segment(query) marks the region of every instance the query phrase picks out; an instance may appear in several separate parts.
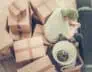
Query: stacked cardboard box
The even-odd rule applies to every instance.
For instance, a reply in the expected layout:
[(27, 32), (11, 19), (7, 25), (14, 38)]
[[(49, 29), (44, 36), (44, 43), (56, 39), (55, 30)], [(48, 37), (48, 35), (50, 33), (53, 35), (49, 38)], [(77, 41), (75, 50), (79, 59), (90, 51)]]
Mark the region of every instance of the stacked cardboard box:
[(29, 64), (18, 70), (18, 72), (56, 72), (55, 68), (51, 62), (48, 56), (45, 56)]
[(20, 62), (32, 59), (35, 59), (40, 57), (45, 56), (46, 52), (45, 47), (43, 44), (43, 40), (41, 36), (37, 36), (37, 37), (28, 38), (21, 40), (15, 42), (14, 45), (15, 54), (16, 58), (16, 62)]
[[(15, 36), (14, 40), (18, 40), (16, 38), (16, 34), (18, 36), (21, 38), (22, 37), (23, 38), (27, 37), (31, 37), (31, 30), (32, 32), (31, 27), (31, 22), (29, 8), (28, 1), (24, 0), (23, 1), (21, 0), (16, 0), (9, 6), (8, 11), (9, 9), (8, 21), (8, 25), (10, 29), (10, 31), (11, 33), (12, 31), (11, 36), (14, 36), (15, 34)], [(30, 36), (25, 36), (27, 34)]]

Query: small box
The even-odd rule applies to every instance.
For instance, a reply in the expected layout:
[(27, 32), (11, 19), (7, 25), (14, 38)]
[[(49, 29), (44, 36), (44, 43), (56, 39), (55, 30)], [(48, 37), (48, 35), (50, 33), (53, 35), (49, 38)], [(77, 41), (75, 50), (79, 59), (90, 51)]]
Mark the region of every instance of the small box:
[[(26, 10), (28, 9), (28, 3), (26, 7), (23, 8), (22, 10), (21, 7), (23, 6), (21, 5), (21, 7), (20, 6), (18, 6), (18, 3), (16, 4), (16, 2), (18, 2), (19, 0), (18, 1), (17, 0), (13, 2), (11, 5), (9, 5), (8, 10), (9, 10), (9, 14), (11, 14), (13, 17), (16, 18), (17, 21), (21, 20), (24, 17), (25, 17), (27, 12)], [(23, 2), (23, 1), (22, 1)], [(22, 3), (21, 3), (22, 4)]]
[[(31, 17), (29, 16), (30, 14), (28, 6), (23, 8), (25, 9), (23, 13), (24, 14), (19, 14), (22, 12), (15, 14), (15, 16), (13, 15), (12, 14), (9, 10), (8, 21), (8, 25), (10, 28), (12, 33), (19, 33), (17, 32), (27, 33), (33, 31), (30, 29), (32, 28), (31, 25), (32, 20), (31, 22)], [(13, 3), (12, 6), (14, 6), (17, 4), (15, 3)], [(22, 0), (19, 0), (19, 2), (21, 1), (24, 2)], [(17, 18), (16, 16), (17, 14), (18, 16)], [(13, 5), (13, 4), (14, 4), (15, 5)], [(28, 5), (28, 4), (27, 3), (27, 5)], [(21, 7), (20, 6), (20, 8), (21, 8)], [(15, 13), (16, 13), (16, 12), (15, 11)]]
[(28, 42), (28, 39), (22, 39), (24, 40), (19, 40), (14, 42), (14, 48), (16, 60), (17, 63), (25, 61), (32, 59), (32, 53), (31, 55), (32, 51), (31, 48)]
[(4, 25), (0, 25), (2, 26), (0, 31), (1, 35), (0, 36), (0, 50), (1, 50), (7, 47), (12, 45), (13, 41), (12, 39), (7, 32), (6, 32), (4, 27), (3, 26)]
[(17, 22), (17, 20), (12, 18), (11, 16), (8, 16), (8, 25), (12, 33), (15, 34), (20, 32), (25, 33), (31, 33), (32, 29), (31, 31), (31, 25), (29, 19), (28, 17), (27, 19), (27, 16), (24, 18), (19, 22)]
[(20, 69), (18, 69), (18, 72), (56, 72), (54, 67), (51, 62), (48, 56), (45, 56), (41, 58), (36, 60), (36, 61), (33, 62), (27, 65)]

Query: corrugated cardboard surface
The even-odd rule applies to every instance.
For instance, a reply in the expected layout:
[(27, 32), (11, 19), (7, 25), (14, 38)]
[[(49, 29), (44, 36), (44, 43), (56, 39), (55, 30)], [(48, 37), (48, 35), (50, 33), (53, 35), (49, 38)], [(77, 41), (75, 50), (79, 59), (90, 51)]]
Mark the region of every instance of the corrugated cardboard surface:
[(43, 41), (42, 37), (34, 37), (32, 38), (28, 38), (21, 40), (15, 42), (14, 45), (14, 49), (16, 58), (16, 62), (20, 62), (32, 59), (35, 59), (39, 57), (45, 56), (46, 52), (46, 49), (44, 45), (43, 46)]
[[(48, 69), (52, 67), (53, 68), (53, 66), (49, 58), (47, 57), (49, 56), (44, 56), (46, 57), (43, 57), (37, 60), (32, 63), (29, 64), (22, 68), (17, 71), (19, 72), (45, 72), (45, 69), (48, 68), (46, 72), (48, 72), (50, 70)], [(51, 70), (53, 71), (55, 70)], [(43, 70), (44, 71), (42, 71), (42, 70)]]

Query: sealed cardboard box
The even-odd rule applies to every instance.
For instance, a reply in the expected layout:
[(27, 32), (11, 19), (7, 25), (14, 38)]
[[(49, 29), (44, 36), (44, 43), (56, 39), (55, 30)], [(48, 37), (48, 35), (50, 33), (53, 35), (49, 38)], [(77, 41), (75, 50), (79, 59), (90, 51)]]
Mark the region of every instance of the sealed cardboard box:
[(19, 30), (18, 25), (12, 25), (9, 27), (12, 33), (14, 34), (18, 34), (19, 32)]
[(31, 20), (29, 12), (29, 9), (27, 7), (26, 11), (26, 15), (23, 19), (22, 17), (22, 20), (18, 22), (18, 24), (21, 28), (23, 33), (24, 32), (31, 32), (32, 31), (31, 28), (32, 28), (31, 25)]
[(22, 40), (16, 41), (14, 44), (14, 48), (16, 60), (16, 62), (20, 62), (25, 61), (33, 58), (32, 57), (31, 51), (32, 51), (30, 46), (28, 42), (28, 39), (24, 39)]
[[(15, 2), (10, 6), (10, 9), (9, 9), (9, 14), (8, 14), (8, 25), (11, 30), (12, 33), (18, 33), (18, 32), (22, 32), (25, 33), (25, 32), (31, 32), (31, 19), (30, 19), (31, 18), (29, 13), (31, 13), (29, 11), (28, 3), (27, 3), (27, 6), (25, 5), (23, 6), (23, 8), (22, 8), (21, 0), (18, 1), (18, 0), (15, 0), (19, 2), (19, 4), (17, 4), (17, 2)], [(18, 14), (15, 14), (15, 17), (10, 10), (11, 9), (12, 9), (11, 6), (18, 6), (20, 10), (22, 11), (22, 15), (21, 12), (19, 13), (19, 12), (15, 12), (15, 11), (13, 12), (14, 13), (14, 12)], [(18, 15), (18, 17), (16, 17), (16, 15)], [(26, 2), (24, 1), (25, 3), (24, 4), (26, 4)], [(22, 1), (23, 2), (23, 1)], [(21, 5), (20, 4), (21, 4)], [(16, 7), (15, 7), (16, 8)], [(23, 10), (23, 11), (22, 11)]]
[(14, 45), (15, 54), (16, 58), (16, 62), (20, 62), (25, 61), (31, 59), (35, 59), (46, 55), (46, 49), (44, 45), (43, 44), (42, 38), (38, 37), (34, 37), (36, 38), (28, 38), (21, 40), (15, 42)]
[(18, 70), (18, 72), (56, 72), (54, 67), (51, 62), (48, 56), (45, 56), (29, 64)]

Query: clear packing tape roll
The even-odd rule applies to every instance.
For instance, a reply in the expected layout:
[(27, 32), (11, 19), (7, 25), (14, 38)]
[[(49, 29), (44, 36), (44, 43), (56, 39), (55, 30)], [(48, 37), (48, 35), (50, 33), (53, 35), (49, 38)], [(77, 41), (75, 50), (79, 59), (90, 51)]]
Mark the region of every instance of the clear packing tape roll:
[(69, 66), (69, 68), (75, 66), (76, 62), (77, 56), (78, 55), (76, 47), (70, 42), (66, 40), (67, 41), (60, 41), (54, 45), (52, 52), (52, 54), (57, 63), (58, 63), (62, 66), (64, 66), (68, 68)]

